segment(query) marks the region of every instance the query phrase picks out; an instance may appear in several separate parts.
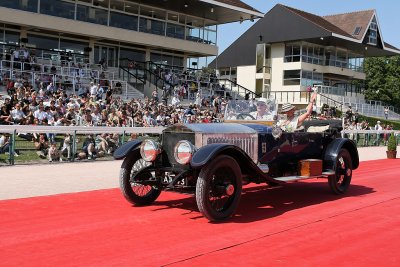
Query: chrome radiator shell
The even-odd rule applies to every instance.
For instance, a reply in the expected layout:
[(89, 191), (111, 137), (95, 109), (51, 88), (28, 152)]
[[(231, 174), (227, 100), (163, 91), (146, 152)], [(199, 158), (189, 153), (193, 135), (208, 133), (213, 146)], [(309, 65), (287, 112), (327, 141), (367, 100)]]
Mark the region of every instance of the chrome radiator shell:
[(195, 133), (195, 146), (198, 148), (210, 144), (218, 143), (231, 144), (236, 146), (240, 148), (247, 153), (248, 156), (257, 164), (258, 158), (258, 134), (254, 133), (229, 133), (231, 134), (226, 133), (220, 134), (222, 133)]
[[(209, 144), (218, 143), (231, 144), (241, 148), (256, 164), (258, 161), (258, 132), (250, 127), (241, 124), (231, 123), (204, 123), (202, 124), (186, 124), (173, 126), (164, 131), (165, 135), (163, 142), (164, 150), (167, 146), (172, 152), (174, 146), (178, 140), (183, 140), (187, 139), (194, 144), (197, 149)], [(175, 161), (171, 158), (172, 154), (169, 155), (171, 162)]]

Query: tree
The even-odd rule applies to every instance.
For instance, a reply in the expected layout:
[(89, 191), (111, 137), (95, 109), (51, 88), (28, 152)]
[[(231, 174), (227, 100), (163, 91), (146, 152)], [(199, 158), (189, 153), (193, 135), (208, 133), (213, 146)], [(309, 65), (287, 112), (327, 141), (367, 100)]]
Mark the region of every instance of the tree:
[(364, 70), (366, 74), (366, 87), (365, 93), (366, 99), (371, 100), (379, 100), (391, 105), (398, 107), (400, 107), (400, 56), (395, 56), (393, 57), (384, 57), (366, 58), (364, 62)]

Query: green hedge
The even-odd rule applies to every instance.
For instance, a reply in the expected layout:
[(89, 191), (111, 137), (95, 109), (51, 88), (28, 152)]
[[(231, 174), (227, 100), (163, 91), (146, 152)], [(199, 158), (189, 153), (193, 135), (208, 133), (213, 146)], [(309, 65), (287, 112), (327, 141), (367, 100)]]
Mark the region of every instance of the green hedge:
[(388, 124), (393, 125), (393, 129), (396, 130), (400, 130), (400, 121), (392, 121), (379, 118), (369, 117), (365, 117), (367, 116), (360, 115), (359, 120), (360, 121), (366, 120), (369, 124), (371, 126), (375, 126), (378, 120), (379, 121), (383, 124), (387, 125)]

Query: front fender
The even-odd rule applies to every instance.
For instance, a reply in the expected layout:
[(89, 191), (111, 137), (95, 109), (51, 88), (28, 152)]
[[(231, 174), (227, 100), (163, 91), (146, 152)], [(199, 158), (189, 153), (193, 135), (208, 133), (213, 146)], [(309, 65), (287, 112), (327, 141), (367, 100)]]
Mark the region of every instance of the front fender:
[(120, 147), (114, 152), (113, 157), (118, 160), (127, 157), (130, 152), (135, 150), (138, 149), (142, 142), (143, 141), (138, 140), (134, 140), (126, 143)]
[(242, 149), (236, 146), (229, 144), (210, 144), (200, 148), (193, 156), (190, 163), (191, 167), (195, 168), (195, 169), (204, 167), (207, 164), (216, 158), (217, 156), (222, 154), (231, 156), (233, 158), (237, 161), (240, 167), (242, 172), (255, 177), (262, 177), (266, 181), (271, 184), (279, 184), (277, 182), (264, 173)]
[(357, 169), (359, 165), (359, 157), (357, 148), (355, 144), (352, 140), (344, 138), (338, 138), (336, 139), (335, 139), (327, 146), (324, 157), (324, 168), (327, 169), (335, 171), (336, 169), (336, 159), (338, 154), (341, 148), (342, 149), (343, 148), (348, 150), (351, 156), (352, 160), (352, 167), (353, 169)]
[(235, 158), (235, 155), (238, 156), (243, 159), (247, 159), (247, 160), (251, 161), (250, 157), (242, 150), (239, 148), (233, 145), (229, 144), (210, 144), (200, 148), (193, 156), (191, 160), (190, 165), (194, 168), (201, 168), (212, 160), (217, 156), (223, 153), (231, 156)]

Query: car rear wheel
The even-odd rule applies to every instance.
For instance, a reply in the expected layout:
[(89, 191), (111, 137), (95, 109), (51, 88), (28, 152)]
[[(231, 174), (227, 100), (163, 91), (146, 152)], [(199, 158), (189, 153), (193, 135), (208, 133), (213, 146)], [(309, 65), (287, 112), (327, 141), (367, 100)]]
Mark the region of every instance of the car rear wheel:
[(352, 175), (352, 160), (348, 150), (344, 149), (341, 149), (337, 157), (336, 162), (336, 168), (335, 175), (330, 176), (328, 180), (329, 184), (330, 187), (333, 193), (338, 194), (342, 194), (346, 192), (347, 191), (351, 181)]
[(202, 169), (197, 180), (196, 191), (196, 200), (199, 210), (205, 217), (211, 221), (223, 220), (233, 215), (238, 205), (241, 196), (242, 188), (241, 170), (237, 162), (231, 157), (226, 155), (222, 155), (217, 157), (208, 165), (202, 168)]
[(151, 163), (148, 163), (142, 159), (136, 159), (126, 158), (124, 163), (121, 168), (120, 175), (120, 188), (123, 195), (130, 203), (137, 205), (147, 205), (153, 203), (159, 196), (162, 191), (154, 186), (144, 184), (143, 182), (152, 178), (152, 173), (145, 168)]

